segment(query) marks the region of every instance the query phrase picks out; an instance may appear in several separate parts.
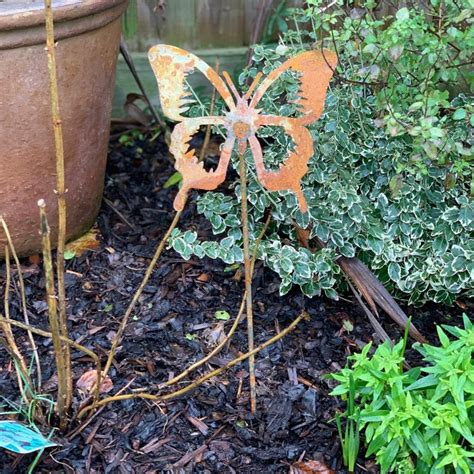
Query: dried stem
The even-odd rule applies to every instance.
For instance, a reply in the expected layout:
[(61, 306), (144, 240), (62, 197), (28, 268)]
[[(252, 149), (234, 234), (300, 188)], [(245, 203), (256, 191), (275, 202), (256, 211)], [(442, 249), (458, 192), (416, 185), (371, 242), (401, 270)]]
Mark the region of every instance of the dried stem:
[[(91, 357), (95, 364), (98, 375), (97, 382), (96, 386), (94, 390), (94, 399), (97, 400), (99, 395), (99, 391), (101, 383), (101, 363), (99, 358), (93, 351), (78, 343), (73, 340), (60, 335), (59, 338), (64, 343), (69, 345)], [(53, 339), (53, 333), (40, 329), (34, 327), (28, 324), (25, 324), (11, 319), (8, 323), (14, 326), (37, 335), (42, 337), (49, 338)], [(7, 319), (0, 315), (0, 324), (3, 324), (7, 322)]]
[[(247, 196), (247, 188), (246, 167), (244, 154), (239, 152), (239, 158), (241, 197), (241, 213), (243, 241), (244, 264), (245, 276), (246, 308), (248, 336), (248, 349), (251, 353), (254, 348), (253, 308), (252, 297), (252, 266), (250, 257), (249, 242), (248, 217)], [(256, 389), (255, 366), (255, 359), (253, 355), (250, 355), (249, 360), (250, 403), (252, 415), (256, 412)]]
[(172, 232), (176, 226), (183, 211), (178, 211), (168, 229), (160, 242), (150, 263), (146, 271), (142, 281), (135, 293), (123, 317), (118, 330), (114, 338), (103, 373), (103, 377), (106, 377), (113, 361), (118, 345), (122, 338), (123, 333), (126, 327), (131, 314), (135, 307), (154, 270), (156, 264)]
[(2, 322), (0, 326), (4, 333), (8, 349), (16, 363), (15, 366), (20, 391), (25, 402), (28, 403), (28, 397), (26, 393), (23, 381), (25, 381), (31, 387), (31, 381), (28, 372), (27, 366), (23, 357), (16, 343), (11, 327), (11, 321), (9, 309), (9, 290), (11, 281), (10, 260), (9, 250), (8, 246), (5, 246), (6, 279), (5, 283), (4, 300), (5, 321)]
[[(244, 293), (239, 311), (230, 330), (221, 342), (208, 354), (203, 358), (196, 362), (185, 370), (163, 385), (168, 386), (175, 384), (208, 361), (213, 357), (230, 341), (238, 326), (245, 307), (246, 295), (246, 291)], [(258, 248), (271, 220), (271, 214), (269, 214), (263, 228), (256, 241), (251, 264), (251, 275), (253, 275), (254, 267)]]
[(94, 408), (102, 406), (112, 402), (137, 398), (153, 400), (154, 401), (167, 401), (183, 395), (193, 390), (206, 381), (216, 376), (252, 356), (276, 342), (293, 330), (299, 323), (303, 319), (308, 319), (308, 313), (302, 312), (288, 327), (273, 337), (252, 350), (232, 360), (224, 366), (214, 370), (196, 380), (183, 388), (164, 395), (158, 395), (147, 393), (136, 393), (112, 396), (99, 401), (95, 407), (91, 405), (83, 408), (77, 418), (82, 418), (85, 414)]
[[(51, 0), (44, 0), (45, 9), (46, 31), (46, 47), (48, 59), (48, 67), (50, 82), (50, 94), (55, 146), (56, 164), (56, 188), (58, 208), (58, 233), (56, 261), (60, 334), (64, 337), (68, 337), (64, 275), (64, 253), (66, 237), (66, 199), (64, 156), (62, 128), (59, 106), (56, 60), (54, 38), (54, 30), (53, 13), (51, 5)], [(62, 347), (67, 389), (65, 395), (65, 410), (69, 409), (72, 399), (72, 379), (71, 368), (70, 349), (68, 345), (61, 343)]]
[(58, 392), (56, 408), (59, 417), (61, 430), (65, 428), (67, 421), (66, 415), (67, 407), (66, 403), (67, 399), (68, 384), (65, 359), (63, 350), (65, 345), (62, 341), (58, 315), (54, 281), (54, 274), (51, 251), (50, 232), (45, 210), (46, 205), (43, 199), (37, 202), (40, 209), (41, 230), (46, 287), (49, 323), (50, 326), (58, 375)]
[[(20, 263), (16, 251), (7, 225), (4, 219), (0, 216), (0, 221), (4, 230), (5, 235), (18, 272), (18, 278), (20, 290), (21, 302), (24, 321), (28, 325), (30, 324), (28, 314), (26, 300), (26, 295), (24, 281)], [(30, 341), (32, 351), (36, 366), (37, 374), (37, 387), (40, 388), (42, 383), (42, 377), (41, 366), (37, 348), (32, 333), (28, 330), (28, 337)]]
[[(201, 163), (205, 159), (205, 155), (210, 141), (212, 126), (208, 123), (206, 130), (204, 139), (203, 144), (200, 151), (199, 160)], [(209, 112), (209, 115), (212, 116), (214, 112), (215, 103), (216, 99), (216, 90), (217, 89), (213, 88), (212, 93)], [(215, 67), (215, 71), (218, 75), (219, 71), (219, 60), (216, 60)]]
[(210, 352), (203, 358), (199, 360), (182, 372), (169, 381), (165, 382), (164, 386), (170, 386), (175, 384), (195, 370), (204, 364), (217, 354), (230, 340), (235, 332), (241, 319), (245, 306), (245, 301), (246, 293), (244, 293), (239, 311), (230, 330), (221, 342)]

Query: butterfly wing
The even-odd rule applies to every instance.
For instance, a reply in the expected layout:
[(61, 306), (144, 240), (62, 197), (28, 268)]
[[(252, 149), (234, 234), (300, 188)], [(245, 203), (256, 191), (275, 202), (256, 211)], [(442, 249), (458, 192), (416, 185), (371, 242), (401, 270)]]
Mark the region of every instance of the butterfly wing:
[(162, 108), (165, 115), (173, 120), (180, 121), (185, 118), (182, 114), (188, 110), (189, 104), (194, 101), (190, 97), (190, 93), (186, 86), (186, 80), (187, 76), (197, 70), (201, 72), (212, 84), (220, 94), (227, 105), (232, 110), (235, 106), (232, 97), (225, 83), (213, 69), (206, 63), (194, 55), (182, 49), (173, 46), (165, 45), (156, 45), (149, 50), (148, 57), (158, 83)]
[(267, 170), (264, 165), (262, 148), (257, 138), (253, 135), (248, 141), (255, 160), (257, 174), (260, 181), (269, 191), (275, 191), (290, 190), (296, 194), (301, 212), (307, 212), (307, 204), (301, 188), (301, 181), (308, 169), (308, 162), (313, 154), (313, 141), (310, 133), (304, 126), (318, 120), (323, 111), (327, 89), (337, 63), (337, 55), (329, 50), (315, 50), (302, 53), (286, 61), (270, 73), (257, 88), (250, 102), (250, 106), (255, 108), (265, 93), (285, 71), (293, 71), (298, 74), (299, 88), (297, 102), (299, 117), (287, 117), (262, 114), (258, 116), (257, 126), (275, 126), (282, 127), (287, 135), (291, 136), (294, 146), (278, 170)]
[(301, 53), (286, 61), (281, 65), (275, 69), (264, 79), (255, 92), (250, 103), (251, 107), (256, 107), (261, 98), (274, 82), (286, 71), (293, 71), (298, 73), (300, 86), (297, 103), (301, 116), (295, 119), (301, 124), (308, 124), (319, 119), (323, 110), (327, 90), (335, 68), (337, 64), (337, 57), (335, 53), (328, 50), (314, 50)]
[(190, 189), (213, 190), (225, 180), (227, 170), (235, 140), (233, 137), (228, 137), (222, 148), (218, 165), (215, 170), (205, 171), (203, 162), (199, 161), (195, 154), (194, 150), (189, 150), (189, 142), (194, 134), (204, 125), (224, 125), (224, 117), (203, 117), (201, 118), (188, 118), (176, 125), (172, 133), (171, 138), (170, 150), (175, 158), (175, 168), (182, 174), (182, 185), (174, 202), (174, 208), (178, 211), (183, 209), (186, 201), (187, 195)]
[(156, 45), (149, 50), (148, 57), (158, 83), (162, 108), (165, 115), (170, 118), (180, 122), (175, 126), (171, 136), (170, 150), (175, 158), (175, 168), (182, 174), (182, 185), (174, 202), (174, 208), (182, 211), (189, 189), (213, 190), (224, 181), (234, 142), (234, 139), (228, 139), (223, 146), (217, 170), (206, 171), (202, 163), (196, 158), (194, 150), (189, 150), (189, 142), (202, 125), (224, 125), (224, 117), (209, 117), (187, 118), (181, 114), (188, 110), (189, 104), (193, 102), (190, 98), (186, 83), (187, 75), (199, 70), (211, 83), (222, 97), (231, 111), (236, 107), (225, 83), (212, 68), (196, 56), (186, 51), (176, 47), (167, 45)]
[(300, 209), (303, 213), (307, 211), (307, 204), (301, 188), (301, 180), (308, 170), (308, 162), (313, 153), (313, 142), (311, 134), (306, 127), (295, 118), (283, 117), (268, 115), (261, 115), (258, 122), (258, 126), (277, 126), (282, 127), (287, 134), (291, 136), (294, 144), (293, 148), (281, 166), (278, 171), (270, 171), (266, 169), (263, 161), (263, 154), (261, 146), (257, 138), (253, 136), (249, 138), (249, 143), (254, 159), (258, 178), (264, 187), (270, 191), (276, 191), (289, 190), (295, 193), (299, 204)]

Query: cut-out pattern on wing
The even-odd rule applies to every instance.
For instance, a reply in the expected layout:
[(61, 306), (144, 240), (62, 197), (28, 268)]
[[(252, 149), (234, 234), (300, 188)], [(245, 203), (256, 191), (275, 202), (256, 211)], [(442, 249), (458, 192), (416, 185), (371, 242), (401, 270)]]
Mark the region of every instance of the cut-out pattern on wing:
[[(323, 111), (327, 88), (337, 62), (337, 56), (329, 51), (310, 51), (302, 53), (288, 60), (269, 74), (257, 88), (261, 73), (257, 76), (246, 94), (240, 95), (228, 74), (223, 73), (228, 86), (218, 74), (203, 61), (182, 49), (165, 45), (159, 45), (152, 48), (149, 53), (150, 61), (158, 82), (163, 111), (169, 118), (179, 121), (172, 132), (170, 149), (176, 160), (175, 168), (183, 175), (182, 186), (175, 199), (174, 206), (177, 211), (183, 209), (188, 191), (192, 189), (213, 190), (224, 181), (234, 145), (238, 146), (239, 153), (243, 155), (248, 144), (254, 157), (258, 177), (264, 187), (270, 191), (290, 190), (296, 194), (301, 212), (307, 212), (307, 205), (301, 187), (301, 180), (308, 169), (308, 162), (313, 153), (311, 133), (304, 126), (318, 119)], [(189, 102), (188, 93), (185, 87), (187, 75), (196, 70), (200, 71), (211, 82), (222, 97), (229, 109), (222, 117), (209, 117), (187, 118), (181, 115), (188, 109)], [(261, 114), (256, 107), (265, 92), (285, 71), (297, 72), (300, 85), (296, 102), (300, 116), (295, 118)], [(202, 125), (219, 125), (226, 129), (227, 137), (221, 151), (219, 163), (216, 170), (207, 172), (189, 147), (189, 141)], [(264, 165), (262, 149), (256, 136), (259, 126), (282, 126), (286, 133), (291, 136), (295, 145), (278, 170), (267, 170)], [(233, 93), (236, 101), (230, 94), (229, 89)], [(251, 94), (255, 89), (254, 97), (250, 98)]]
[(213, 190), (225, 180), (226, 172), (235, 140), (232, 136), (228, 138), (222, 148), (219, 163), (217, 169), (208, 171), (204, 170), (204, 163), (199, 161), (195, 154), (194, 150), (189, 149), (189, 143), (193, 136), (199, 129), (202, 125), (224, 125), (224, 117), (204, 117), (200, 118), (189, 118), (176, 125), (171, 136), (170, 152), (175, 156), (175, 168), (182, 174), (182, 184), (174, 202), (174, 208), (177, 210), (183, 210), (187, 194), (190, 189), (194, 189)]
[(188, 110), (190, 103), (194, 102), (190, 97), (190, 93), (186, 87), (186, 77), (196, 70), (200, 71), (213, 85), (225, 101), (229, 108), (235, 107), (232, 97), (227, 87), (224, 82), (210, 66), (196, 56), (182, 49), (176, 47), (165, 45), (158, 45), (153, 47), (149, 50), (148, 57), (159, 86), (161, 104), (164, 114), (173, 120), (180, 121), (185, 118), (182, 114)]
[(263, 153), (259, 142), (257, 138), (253, 137), (249, 139), (250, 145), (255, 162), (257, 175), (264, 187), (270, 191), (291, 190), (297, 197), (300, 209), (303, 213), (307, 211), (307, 204), (301, 189), (301, 180), (308, 170), (308, 162), (313, 154), (313, 143), (311, 134), (308, 129), (299, 123), (297, 119), (285, 117), (260, 115), (258, 122), (258, 126), (275, 126), (282, 127), (287, 134), (291, 137), (294, 143), (294, 147), (280, 166), (279, 169), (274, 171), (266, 169), (263, 160)]
[(303, 116), (296, 118), (301, 124), (308, 124), (319, 119), (324, 107), (325, 99), (328, 87), (337, 63), (337, 57), (334, 52), (327, 50), (314, 50), (301, 53), (286, 61), (281, 65), (272, 71), (263, 81), (257, 89), (249, 106), (255, 108), (262, 97), (271, 85), (286, 71), (291, 70), (299, 73), (299, 80), (300, 84), (299, 95), (299, 99), (296, 101)]

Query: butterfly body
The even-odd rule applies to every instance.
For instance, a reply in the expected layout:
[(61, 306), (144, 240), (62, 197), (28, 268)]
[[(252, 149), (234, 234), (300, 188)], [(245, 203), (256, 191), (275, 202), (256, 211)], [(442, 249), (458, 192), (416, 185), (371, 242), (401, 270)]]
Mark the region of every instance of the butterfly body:
[[(289, 190), (295, 193), (301, 211), (306, 213), (307, 205), (301, 187), (301, 180), (308, 169), (307, 164), (313, 153), (312, 137), (305, 125), (318, 119), (322, 112), (327, 88), (337, 61), (335, 54), (329, 51), (310, 51), (302, 53), (288, 60), (274, 70), (257, 86), (260, 74), (244, 95), (239, 94), (228, 75), (224, 73), (225, 82), (214, 70), (197, 57), (179, 48), (159, 44), (149, 50), (149, 59), (158, 81), (161, 102), (164, 113), (179, 123), (175, 126), (171, 138), (170, 151), (176, 158), (175, 167), (183, 176), (182, 185), (173, 205), (177, 211), (183, 209), (189, 189), (214, 190), (225, 180), (231, 155), (236, 144), (241, 155), (249, 146), (254, 159), (257, 176), (262, 185), (269, 191)], [(296, 103), (301, 113), (299, 117), (290, 117), (262, 114), (256, 106), (268, 88), (288, 69), (299, 74), (300, 88), (299, 98)], [(185, 86), (185, 77), (196, 69), (206, 76), (222, 97), (229, 111), (222, 116), (213, 116), (189, 118), (182, 116), (191, 101)], [(218, 167), (214, 170), (206, 171), (188, 144), (194, 134), (204, 125), (222, 126), (227, 130), (227, 137), (222, 147)], [(294, 146), (278, 170), (267, 170), (264, 165), (262, 148), (256, 135), (259, 128), (266, 126), (279, 126), (292, 138)]]

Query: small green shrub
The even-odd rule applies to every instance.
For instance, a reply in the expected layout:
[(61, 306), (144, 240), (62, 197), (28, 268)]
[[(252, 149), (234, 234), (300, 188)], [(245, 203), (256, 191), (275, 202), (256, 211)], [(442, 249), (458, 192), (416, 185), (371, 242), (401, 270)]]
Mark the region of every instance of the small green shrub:
[[(392, 348), (387, 342), (378, 347), (370, 357), (371, 344), (366, 345), (361, 353), (349, 357), (350, 367), (329, 376), (340, 383), (331, 394), (347, 398), (352, 383), (358, 410), (353, 410), (357, 419), (353, 419), (365, 433), (367, 449), (366, 456), (374, 455), (383, 472), (418, 473), (440, 474), (449, 472), (470, 473), (474, 468), (472, 447), (474, 443), (473, 427), (474, 419), (474, 366), (472, 357), (474, 350), (474, 325), (464, 315), (464, 328), (446, 326), (437, 328), (441, 345), (437, 347), (426, 344), (414, 346), (423, 356), (426, 366), (403, 371), (405, 341), (401, 341)], [(450, 333), (455, 338), (451, 341), (446, 333)]]
[[(281, 277), (280, 293), (285, 294), (295, 284), (308, 296), (324, 294), (335, 299), (340, 270), (335, 263), (338, 254), (363, 259), (397, 298), (420, 304), (429, 300), (450, 304), (461, 295), (474, 295), (474, 219), (472, 159), (472, 127), (474, 121), (472, 97), (454, 91), (455, 84), (472, 83), (472, 76), (463, 69), (474, 44), (471, 11), (461, 2), (432, 2), (428, 14), (418, 7), (400, 9), (394, 18), (375, 19), (369, 1), (365, 7), (347, 11), (340, 7), (319, 13), (320, 1), (312, 0), (308, 9), (295, 11), (296, 32), (289, 30), (278, 47), (255, 47), (254, 63), (266, 74), (312, 41), (339, 51), (338, 75), (327, 95), (325, 112), (319, 121), (309, 127), (314, 139), (314, 152), (303, 187), (310, 211), (304, 216), (297, 209), (295, 197), (289, 192), (267, 193), (251, 173), (249, 187), (250, 232), (254, 241), (263, 225), (265, 208), (271, 208), (272, 224), (259, 249), (258, 257)], [(185, 258), (195, 255), (221, 259), (227, 263), (242, 262), (240, 222), (239, 187), (235, 181), (233, 196), (211, 191), (199, 197), (198, 211), (210, 220), (214, 234), (224, 239), (202, 243), (193, 232), (174, 231), (170, 244)], [(259, 104), (265, 113), (288, 115), (294, 114), (294, 105), (279, 99), (283, 96), (291, 99), (298, 90), (298, 79), (288, 73), (273, 86)], [(275, 126), (258, 131), (264, 147), (266, 167), (277, 167), (292, 145), (291, 139)], [(319, 237), (328, 247), (314, 254), (299, 246), (291, 221), (311, 231), (310, 237)], [(255, 65), (241, 75), (241, 84), (258, 73)], [(253, 168), (251, 156), (247, 154), (250, 172)]]

